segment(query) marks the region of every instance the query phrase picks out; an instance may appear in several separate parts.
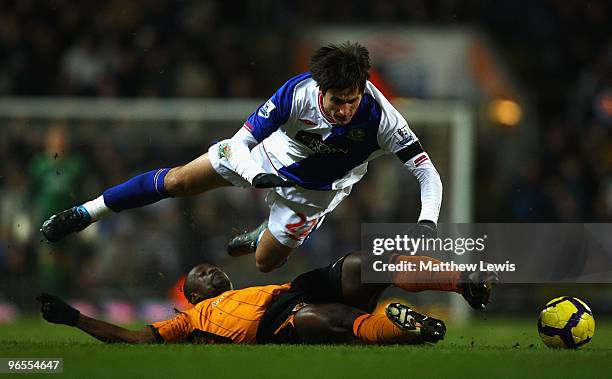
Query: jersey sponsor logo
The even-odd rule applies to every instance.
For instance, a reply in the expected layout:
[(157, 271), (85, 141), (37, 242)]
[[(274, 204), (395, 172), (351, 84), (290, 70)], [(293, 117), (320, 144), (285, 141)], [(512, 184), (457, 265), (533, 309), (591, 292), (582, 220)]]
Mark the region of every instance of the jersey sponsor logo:
[(259, 110), (258, 115), (264, 118), (269, 118), (270, 114), (276, 107), (274, 103), (273, 104), (272, 99), (269, 99), (265, 104), (261, 106)]
[(394, 131), (393, 136), (395, 137), (397, 145), (406, 145), (410, 143), (413, 139), (414, 138), (407, 127), (408, 126), (404, 126)]
[(355, 128), (348, 131), (347, 136), (350, 139), (357, 142), (363, 142), (365, 139), (366, 133), (364, 129), (359, 128)]
[(298, 120), (305, 124), (311, 126), (316, 125), (316, 123), (310, 120), (306, 119), (300, 119)]
[(321, 135), (313, 133), (303, 131), (299, 131), (296, 135), (295, 139), (299, 142), (305, 145), (316, 153), (323, 154), (330, 154), (339, 153), (348, 154), (349, 152), (349, 148), (335, 145), (326, 142), (322, 139)]

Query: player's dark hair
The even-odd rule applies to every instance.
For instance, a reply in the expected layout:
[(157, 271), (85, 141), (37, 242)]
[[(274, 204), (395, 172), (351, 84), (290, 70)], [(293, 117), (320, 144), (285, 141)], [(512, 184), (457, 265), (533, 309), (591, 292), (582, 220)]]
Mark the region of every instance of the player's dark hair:
[(369, 77), (368, 71), (371, 67), (367, 48), (358, 43), (346, 42), (340, 45), (330, 44), (320, 48), (312, 55), (309, 67), (313, 78), (317, 83), (320, 89), (324, 93), (330, 89), (340, 90), (351, 89), (359, 89), (361, 93), (364, 91), (366, 82)]

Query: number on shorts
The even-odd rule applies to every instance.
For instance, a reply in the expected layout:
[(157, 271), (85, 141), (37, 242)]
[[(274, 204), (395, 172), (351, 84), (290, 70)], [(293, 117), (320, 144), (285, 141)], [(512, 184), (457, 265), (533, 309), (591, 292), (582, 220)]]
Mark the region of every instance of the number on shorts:
[(301, 240), (306, 237), (310, 233), (317, 223), (317, 218), (307, 221), (306, 216), (302, 213), (296, 213), (300, 218), (299, 222), (288, 224), (286, 226), (286, 230), (288, 231), (289, 237), (295, 240)]

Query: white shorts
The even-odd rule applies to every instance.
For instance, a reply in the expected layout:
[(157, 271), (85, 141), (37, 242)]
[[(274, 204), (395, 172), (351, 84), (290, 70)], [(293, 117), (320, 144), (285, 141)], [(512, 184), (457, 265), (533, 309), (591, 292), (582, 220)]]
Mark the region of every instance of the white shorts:
[[(321, 225), (325, 215), (334, 209), (350, 192), (351, 188), (331, 191), (315, 191), (297, 187), (271, 189), (266, 197), (266, 201), (271, 210), (268, 221), (268, 229), (279, 242), (288, 247), (295, 248), (299, 246), (307, 239), (309, 235)], [(214, 169), (225, 179), (237, 187), (251, 187), (250, 183), (234, 172), (226, 157), (219, 150), (219, 146), (225, 141), (221, 141), (209, 148), (209, 158)], [(272, 165), (262, 143), (256, 146), (251, 152), (252, 157), (262, 167), (265, 172), (280, 175)]]

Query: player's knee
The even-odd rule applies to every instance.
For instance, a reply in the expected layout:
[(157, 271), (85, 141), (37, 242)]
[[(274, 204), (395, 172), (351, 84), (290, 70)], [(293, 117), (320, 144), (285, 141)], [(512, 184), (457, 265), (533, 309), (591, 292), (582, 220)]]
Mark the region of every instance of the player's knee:
[(266, 232), (257, 248), (255, 256), (256, 266), (259, 271), (266, 273), (272, 271), (277, 268), (283, 266), (286, 262), (291, 252), (291, 249), (279, 243), (270, 233)]
[(189, 188), (187, 177), (182, 171), (181, 167), (177, 167), (170, 170), (164, 179), (164, 188), (169, 195), (175, 196), (179, 196), (187, 192)]
[(357, 272), (361, 275), (361, 269), (363, 262), (363, 253), (358, 251), (351, 253), (344, 258), (343, 263), (343, 271)]
[(260, 271), (264, 273), (266, 273), (270, 272), (283, 265), (286, 259), (274, 260), (267, 258), (256, 257), (256, 268)]
[(308, 305), (301, 309), (295, 314), (294, 319), (295, 325), (302, 327), (309, 326), (316, 323), (322, 323), (324, 317), (318, 313), (309, 305)]
[(270, 264), (267, 262), (262, 262), (258, 260), (256, 260), (256, 267), (260, 272), (267, 273), (272, 271), (276, 268), (275, 266)]

